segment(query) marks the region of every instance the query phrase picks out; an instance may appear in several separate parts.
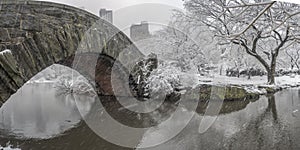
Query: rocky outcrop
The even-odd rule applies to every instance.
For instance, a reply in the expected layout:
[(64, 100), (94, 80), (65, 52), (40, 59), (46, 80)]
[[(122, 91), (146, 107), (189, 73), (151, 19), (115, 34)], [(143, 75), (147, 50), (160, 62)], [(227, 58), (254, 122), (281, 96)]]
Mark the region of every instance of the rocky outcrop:
[(258, 100), (259, 100), (260, 96), (259, 94), (251, 93), (247, 92), (244, 88), (229, 85), (225, 86), (217, 85), (213, 85), (203, 84), (193, 88), (181, 89), (185, 90), (184, 94), (181, 94), (174, 92), (166, 97), (166, 101), (168, 102), (175, 103), (179, 101), (179, 100), (183, 100), (193, 102), (190, 104), (195, 104), (194, 102), (198, 103), (196, 110), (197, 113), (202, 115), (206, 113), (206, 115), (213, 116), (217, 115), (212, 113), (211, 111), (207, 112), (209, 108), (209, 102), (211, 102), (223, 100), (223, 102), (218, 113), (219, 114), (225, 114), (230, 113), (241, 110), (247, 107), (247, 105)]
[[(215, 96), (226, 101), (239, 101), (250, 100), (254, 100), (258, 99), (260, 95), (255, 93), (250, 93), (246, 91), (246, 90), (240, 87), (232, 86), (226, 86), (210, 85), (202, 84), (204, 85), (199, 85), (199, 86), (191, 90), (188, 90), (188, 93), (189, 97), (186, 97), (186, 99), (191, 100), (198, 100), (204, 102), (209, 101)], [(214, 92), (212, 91), (213, 89), (214, 91)]]
[[(95, 72), (89, 70), (93, 64), (84, 63), (87, 67), (81, 66), (83, 68), (74, 68), (73, 63), (76, 58), (74, 55), (87, 53), (93, 54), (96, 61), (99, 55), (106, 57), (113, 60), (119, 59), (119, 55), (126, 47), (131, 47), (130, 53), (122, 54), (123, 59), (129, 58), (141, 54), (127, 37), (111, 24), (86, 11), (73, 7), (65, 5), (47, 2), (35, 1), (0, 1), (0, 52), (9, 49), (12, 53), (5, 53), (0, 56), (0, 101), (4, 102), (26, 82), (36, 74), (54, 63), (60, 63), (78, 70), (81, 73), (95, 80)], [(98, 73), (98, 79), (108, 79), (106, 78), (101, 78)], [(102, 81), (97, 81), (101, 86)], [(95, 65), (93, 69), (95, 70)]]

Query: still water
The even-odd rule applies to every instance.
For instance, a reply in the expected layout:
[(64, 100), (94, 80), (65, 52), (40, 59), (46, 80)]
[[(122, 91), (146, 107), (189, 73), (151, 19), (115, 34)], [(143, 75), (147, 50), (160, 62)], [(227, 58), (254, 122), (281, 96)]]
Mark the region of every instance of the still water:
[[(97, 136), (85, 123), (81, 118), (93, 114), (94, 104), (97, 99), (86, 95), (80, 95), (80, 100), (75, 100), (75, 95), (65, 94), (58, 94), (52, 83), (36, 83), (34, 84), (26, 84), (4, 104), (0, 110), (0, 146), (9, 146), (26, 150), (82, 150), (108, 150), (129, 149), (114, 145)], [(227, 149), (248, 149), (252, 150), (261, 149), (300, 149), (300, 90), (296, 89), (283, 91), (267, 97), (263, 96), (258, 100), (254, 101), (224, 102), (221, 113), (216, 121), (208, 131), (202, 134), (198, 134), (199, 123), (203, 117), (203, 113), (206, 108), (204, 103), (199, 103), (200, 106), (191, 121), (183, 131), (171, 140), (161, 145), (147, 149), (172, 150)], [(139, 115), (120, 109), (120, 106), (114, 102), (114, 98), (110, 97), (101, 97), (111, 116), (120, 122), (124, 124), (137, 127), (142, 126), (152, 126), (164, 119), (174, 112), (175, 105), (166, 103), (157, 110), (147, 115)], [(158, 136), (166, 133), (171, 126), (178, 126), (187, 114), (192, 112), (182, 109), (182, 117), (157, 130), (149, 130), (143, 133), (137, 145), (138, 147), (152, 140), (159, 138)], [(130, 134), (127, 139), (133, 138)]]

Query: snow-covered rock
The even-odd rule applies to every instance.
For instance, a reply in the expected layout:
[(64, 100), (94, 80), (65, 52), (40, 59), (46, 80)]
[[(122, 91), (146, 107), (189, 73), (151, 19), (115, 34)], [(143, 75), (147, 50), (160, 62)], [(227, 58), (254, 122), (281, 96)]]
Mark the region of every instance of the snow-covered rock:
[(10, 53), (11, 54), (12, 53), (11, 50), (7, 49), (2, 51), (1, 50), (0, 55), (5, 55), (3, 54)]
[(13, 148), (11, 147), (13, 146), (9, 145), (6, 147), (2, 147), (0, 144), (0, 150), (22, 150), (19, 148)]

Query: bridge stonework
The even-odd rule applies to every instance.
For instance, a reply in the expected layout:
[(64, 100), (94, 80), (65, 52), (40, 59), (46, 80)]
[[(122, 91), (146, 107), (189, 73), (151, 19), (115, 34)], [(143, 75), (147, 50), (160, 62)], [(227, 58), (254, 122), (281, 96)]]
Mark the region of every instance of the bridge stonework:
[[(71, 67), (74, 61), (80, 61), (82, 65), (74, 69), (84, 74), (92, 80), (96, 80), (98, 91), (105, 95), (113, 95), (111, 87), (105, 88), (105, 86), (110, 86), (110, 68), (118, 57), (128, 58), (137, 55), (141, 55), (135, 46), (132, 46), (132, 42), (121, 32), (111, 24), (90, 13), (80, 9), (70, 6), (48, 2), (32, 1), (0, 1), (0, 80), (0, 106), (13, 94), (29, 80), (35, 75), (44, 69), (56, 63), (62, 64)], [(94, 57), (98, 58), (97, 66), (91, 66), (89, 60)], [(130, 53), (120, 54), (125, 48), (131, 48)], [(100, 71), (93, 72), (95, 68)], [(77, 59), (78, 54), (81, 58)]]

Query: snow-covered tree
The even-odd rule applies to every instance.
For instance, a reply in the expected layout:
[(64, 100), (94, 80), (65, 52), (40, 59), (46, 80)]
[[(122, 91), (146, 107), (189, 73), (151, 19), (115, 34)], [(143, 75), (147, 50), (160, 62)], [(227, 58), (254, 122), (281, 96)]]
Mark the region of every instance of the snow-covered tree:
[(146, 81), (146, 91), (145, 95), (147, 96), (151, 96), (153, 97), (158, 96), (161, 94), (168, 94), (166, 95), (173, 93), (177, 87), (178, 88), (180, 85), (180, 69), (176, 67), (171, 65), (167, 62), (161, 62), (158, 68), (154, 70)]
[(296, 68), (299, 70), (300, 70), (300, 48), (297, 44), (297, 47), (296, 45), (292, 47), (285, 50), (286, 56), (287, 54), (289, 61), (291, 71), (292, 70)]
[(187, 72), (191, 70), (202, 70), (201, 66), (202, 67), (206, 65), (203, 64), (207, 64), (207, 60), (202, 52), (202, 48), (186, 34), (178, 29), (172, 26), (168, 26), (163, 29), (158, 31), (153, 34), (151, 38), (143, 41), (140, 41), (137, 45), (141, 51), (148, 52), (152, 52), (158, 55), (158, 59), (160, 59), (171, 62), (171, 61), (175, 64), (177, 64), (181, 71)]
[(227, 45), (234, 44), (240, 46), (249, 55), (253, 57), (265, 68), (268, 73), (268, 83), (274, 85), (275, 81), (276, 62), (281, 51), (298, 42), (300, 39), (299, 17), (300, 13), (299, 5), (281, 2), (260, 0), (185, 0), (185, 7), (189, 13), (184, 14), (185, 21), (193, 26), (206, 26), (214, 33), (219, 45)]
[(93, 87), (91, 85), (87, 79), (86, 79), (82, 76), (78, 75), (74, 76), (68, 75), (64, 75), (60, 77), (59, 78), (55, 84), (55, 88), (56, 88), (58, 93), (61, 94), (79, 94), (95, 96), (96, 94)]

